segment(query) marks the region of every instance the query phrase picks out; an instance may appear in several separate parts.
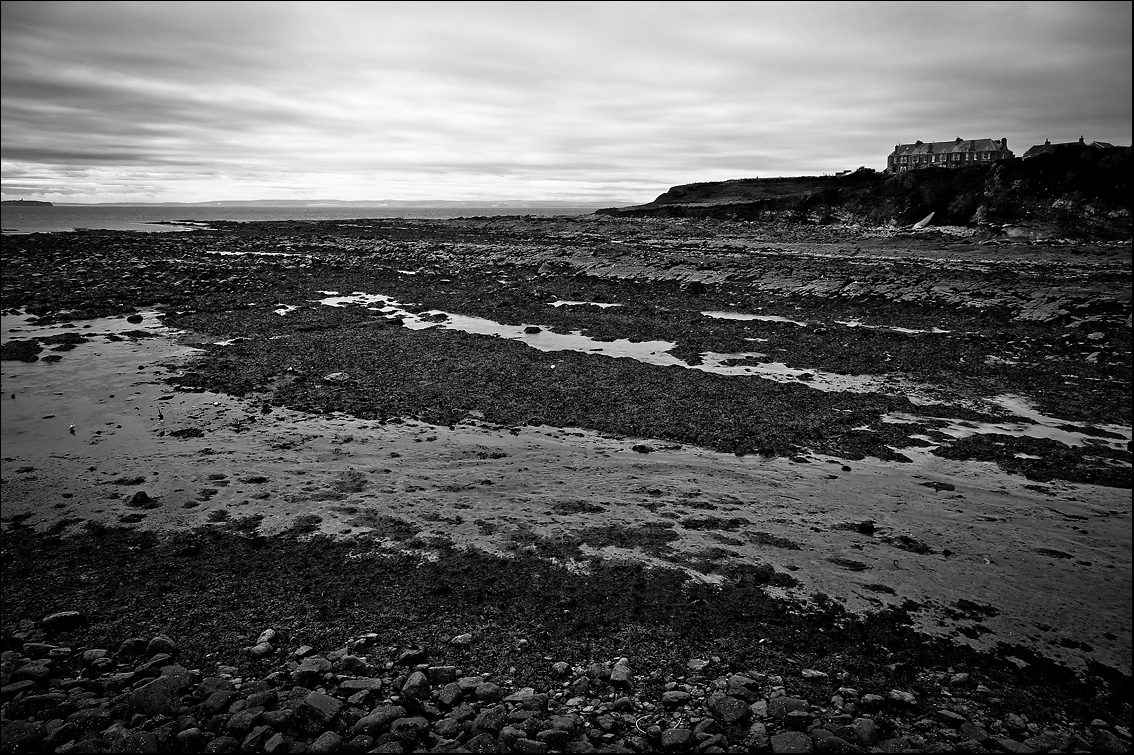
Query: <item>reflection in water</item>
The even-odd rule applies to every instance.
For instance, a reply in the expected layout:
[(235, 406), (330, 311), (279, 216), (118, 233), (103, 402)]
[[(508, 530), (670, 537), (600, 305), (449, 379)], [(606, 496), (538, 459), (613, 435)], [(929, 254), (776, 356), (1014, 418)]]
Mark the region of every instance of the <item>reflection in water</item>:
[(785, 317), (773, 315), (760, 315), (736, 312), (718, 311), (703, 311), (702, 315), (717, 319), (738, 320), (743, 320), (791, 323), (802, 327), (806, 327), (808, 323), (790, 319)]
[(565, 306), (580, 306), (584, 305), (595, 306), (601, 308), (619, 307), (623, 305), (615, 303), (606, 303), (587, 301), (558, 300), (550, 303), (550, 306), (556, 307)]
[[(1014, 422), (1010, 420), (991, 423), (977, 423), (954, 419), (945, 419), (949, 424), (939, 428), (940, 432), (958, 439), (980, 434), (1002, 434), (1017, 437), (1028, 437), (1053, 440), (1071, 446), (1101, 446), (1119, 450), (1126, 449), (1131, 440), (1132, 432), (1130, 427), (1118, 425), (1102, 425), (1099, 429), (1122, 436), (1121, 438), (1102, 438), (1089, 434), (1086, 425), (1045, 415), (1037, 411), (1032, 404), (1022, 397), (1004, 393), (987, 401), (994, 406), (1007, 410), (1017, 416), (1032, 421), (1028, 422)], [(939, 421), (943, 418), (927, 418), (905, 413), (889, 413), (882, 418), (883, 422), (900, 423), (909, 422), (926, 423)]]

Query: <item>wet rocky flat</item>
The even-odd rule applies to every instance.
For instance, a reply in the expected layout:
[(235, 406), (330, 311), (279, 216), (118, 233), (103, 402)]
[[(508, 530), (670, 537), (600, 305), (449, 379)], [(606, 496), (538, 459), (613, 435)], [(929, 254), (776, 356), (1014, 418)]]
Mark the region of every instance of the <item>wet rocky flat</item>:
[[(822, 748), (1127, 748), (1130, 645), (1130, 243), (1021, 244), (984, 239), (963, 228), (925, 232), (713, 221), (532, 218), (215, 224), (209, 229), (157, 235), (98, 232), (3, 237), (3, 464), (5, 715), (39, 745), (77, 746), (87, 731), (51, 723), (97, 708), (100, 747), (136, 736), (163, 748), (345, 749), (694, 750)], [(134, 640), (160, 635), (177, 645), (165, 664)], [(222, 709), (201, 713), (209, 683), (234, 694)], [(39, 622), (68, 609), (84, 619), (58, 634)], [(298, 670), (311, 655), (327, 662), (321, 681)], [(280, 638), (261, 656), (248, 650), (267, 628)], [(480, 698), (468, 677), (498, 685), (500, 699)], [(157, 711), (142, 690), (166, 678)], [(312, 706), (336, 714), (301, 727)], [(395, 718), (357, 728), (381, 708)], [(624, 657), (632, 682), (611, 674)], [(44, 674), (18, 670), (54, 658)]]

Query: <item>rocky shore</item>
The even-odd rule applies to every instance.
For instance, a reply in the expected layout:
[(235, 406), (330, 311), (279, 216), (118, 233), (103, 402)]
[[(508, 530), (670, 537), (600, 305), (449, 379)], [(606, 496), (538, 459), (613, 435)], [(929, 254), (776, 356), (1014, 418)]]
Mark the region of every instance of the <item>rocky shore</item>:
[[(443, 650), (374, 645), (392, 638), (366, 634), (339, 648), (324, 652), (310, 646), (277, 648), (278, 633), (267, 628), (248, 651), (251, 656), (279, 656), (276, 669), (262, 677), (238, 666), (221, 665), (210, 674), (178, 663), (176, 642), (165, 636), (125, 639), (117, 649), (66, 647), (43, 641), (31, 630), (19, 650), (3, 651), (4, 751), (72, 753), (122, 752), (295, 753), (512, 752), (516, 753), (667, 752), (727, 753), (891, 752), (1129, 752), (1130, 729), (1096, 718), (1088, 726), (1038, 723), (1016, 712), (994, 719), (964, 715), (970, 700), (992, 692), (962, 673), (940, 680), (953, 694), (950, 706), (923, 712), (915, 694), (900, 689), (865, 691), (843, 685), (828, 699), (808, 699), (788, 693), (783, 676), (733, 668), (724, 658), (688, 659), (686, 675), (664, 676), (661, 696), (639, 692), (634, 669), (626, 657), (581, 664), (547, 661), (559, 682), (543, 689), (497, 684), (493, 675), (445, 663)], [(43, 618), (47, 628), (82, 618), (80, 614), (60, 613)], [(824, 673), (804, 668), (803, 678), (826, 678)], [(473, 643), (472, 634), (450, 639), (452, 644)]]
[[(115, 532), (56, 541), (17, 529), (4, 537), (5, 612), (10, 617), (34, 615), (46, 605), (78, 607), (5, 624), (2, 659), (2, 732), (4, 752), (265, 752), (269, 753), (400, 752), (1128, 752), (1129, 679), (1075, 675), (1013, 649), (1001, 656), (974, 654), (905, 630), (900, 616), (863, 621), (832, 606), (819, 611), (776, 601), (749, 587), (691, 589), (658, 573), (618, 570), (607, 576), (569, 578), (542, 564), (501, 561), (470, 553), (419, 564), (387, 552), (379, 570), (366, 543), (289, 538), (249, 539), (233, 528), (156, 539)], [(537, 587), (527, 591), (500, 585), (522, 574)], [(133, 573), (163, 567), (168, 577), (138, 581)], [(275, 611), (277, 622), (258, 628), (256, 622)], [(118, 572), (124, 586), (105, 584)]]
[(4, 752), (560, 752), (1026, 752), (1130, 750), (1130, 241), (1017, 243), (952, 228), (912, 234), (893, 229), (699, 220), (518, 218), (228, 224), (163, 235), (99, 232), (3, 237), (4, 431), (0, 557), (0, 722)]

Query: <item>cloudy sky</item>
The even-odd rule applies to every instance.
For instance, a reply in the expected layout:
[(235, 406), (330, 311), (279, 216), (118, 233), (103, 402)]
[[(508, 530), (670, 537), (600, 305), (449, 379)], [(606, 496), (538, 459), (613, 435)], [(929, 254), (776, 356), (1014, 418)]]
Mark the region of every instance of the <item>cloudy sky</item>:
[(2, 14), (2, 197), (78, 201), (198, 201), (222, 199), (508, 199), (648, 201), (674, 184), (743, 177), (823, 174), (864, 165), (880, 168), (897, 142), (1006, 137), (1017, 156), (1033, 143), (1079, 139), (1131, 144), (1131, 4), (1074, 2), (823, 3), (701, 2), (336, 3), (4, 2)]

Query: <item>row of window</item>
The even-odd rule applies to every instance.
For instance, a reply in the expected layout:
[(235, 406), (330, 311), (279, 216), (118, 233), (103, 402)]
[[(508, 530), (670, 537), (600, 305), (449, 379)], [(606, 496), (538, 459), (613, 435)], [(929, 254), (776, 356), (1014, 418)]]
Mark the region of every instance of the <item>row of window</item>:
[(979, 153), (950, 153), (914, 156), (912, 159), (908, 156), (902, 156), (898, 159), (901, 165), (906, 165), (911, 164), (918, 165), (944, 163), (952, 162), (957, 163), (969, 161), (988, 161), (992, 159), (992, 153), (988, 152), (981, 152)]

